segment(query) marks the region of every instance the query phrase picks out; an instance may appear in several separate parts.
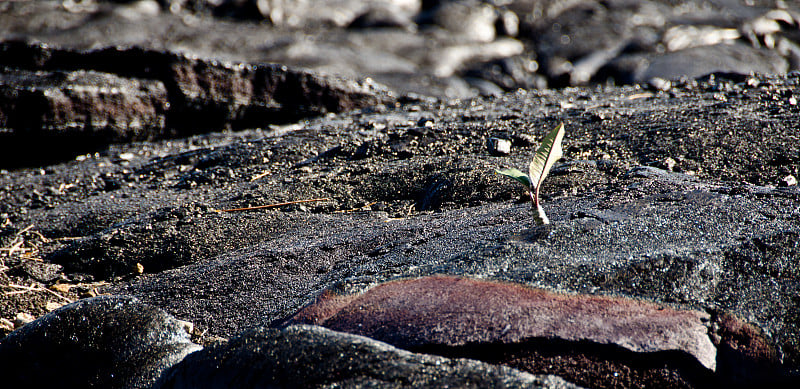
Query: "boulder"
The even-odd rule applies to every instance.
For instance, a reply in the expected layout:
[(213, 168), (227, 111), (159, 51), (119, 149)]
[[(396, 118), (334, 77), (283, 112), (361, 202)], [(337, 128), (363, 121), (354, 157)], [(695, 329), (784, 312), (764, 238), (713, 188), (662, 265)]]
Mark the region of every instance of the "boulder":
[(198, 58), (194, 56), (139, 48), (115, 47), (81, 52), (16, 41), (0, 43), (0, 64), (9, 67), (4, 74), (0, 73), (0, 126), (8, 129), (2, 133), (6, 164), (27, 164), (42, 160), (48, 150), (65, 150), (60, 154), (90, 151), (98, 146), (115, 142), (163, 138), (200, 133), (227, 128), (240, 128), (295, 121), (305, 117), (375, 105), (391, 98), (383, 88), (369, 80), (358, 82), (337, 77), (320, 75), (275, 64), (249, 64)]
[(143, 304), (134, 298), (123, 296), (104, 296), (77, 301), (60, 308), (18, 329), (0, 341), (0, 367), (4, 385), (11, 387), (95, 387), (118, 388), (150, 388), (164, 371), (201, 347), (191, 342), (184, 323), (176, 319), (158, 308)]
[(0, 74), (0, 128), (8, 129), (0, 134), (0, 166), (23, 164), (32, 160), (47, 162), (73, 156), (76, 152), (93, 150), (110, 142), (138, 141), (167, 136), (166, 115), (169, 105), (166, 89), (160, 81), (119, 77), (115, 75), (93, 71), (32, 71), (12, 69)]
[(468, 388), (494, 387), (505, 388), (572, 388), (576, 387), (554, 376), (536, 376), (505, 367), (495, 366), (471, 360), (446, 358), (408, 352), (369, 338), (337, 332), (314, 326), (290, 326), (282, 330), (260, 327), (246, 331), (225, 343), (214, 345), (189, 356), (166, 373), (155, 388), (204, 388), (235, 387), (239, 388), (292, 387), (316, 388), (327, 387), (380, 387), (403, 388), (463, 387)]
[[(430, 276), (381, 284), (359, 295), (340, 296), (327, 292), (288, 320), (285, 324), (314, 324), (387, 342), (401, 348), (442, 355), (473, 358), (493, 363), (500, 363), (538, 374), (555, 374), (578, 384), (595, 387), (647, 387), (651, 386), (696, 387), (734, 381), (740, 377), (765, 381), (765, 370), (773, 372), (780, 363), (768, 339), (729, 314), (719, 323), (712, 323), (710, 314), (701, 311), (676, 309), (667, 306), (618, 297), (562, 294), (510, 284), (444, 276)], [(722, 328), (715, 339), (725, 348), (724, 360), (738, 360), (716, 375), (718, 352), (711, 338), (711, 327)]]

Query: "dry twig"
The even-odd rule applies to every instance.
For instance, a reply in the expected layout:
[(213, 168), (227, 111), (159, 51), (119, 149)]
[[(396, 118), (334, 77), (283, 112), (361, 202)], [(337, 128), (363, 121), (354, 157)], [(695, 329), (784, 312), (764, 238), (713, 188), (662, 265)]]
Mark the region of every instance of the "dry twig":
[(377, 200), (376, 202), (369, 203), (364, 205), (364, 206), (359, 207), (346, 210), (337, 210), (333, 212), (335, 213), (348, 213), (355, 212), (363, 210), (368, 207), (370, 207), (375, 204), (377, 204)]
[(299, 200), (273, 204), (257, 206), (249, 207), (228, 209), (216, 210), (218, 212), (233, 212), (254, 210), (278, 207), (295, 204), (314, 202), (329, 201), (329, 198), (314, 198), (316, 199)]
[(30, 286), (21, 285), (10, 283), (4, 286), (16, 289), (15, 291), (5, 292), (4, 295), (13, 295), (34, 292), (46, 292), (51, 294), (69, 303), (71, 303), (75, 301), (62, 295), (56, 292), (49, 289), (34, 285)]
[(271, 171), (267, 170), (254, 176), (250, 179), (250, 182), (252, 182), (271, 174)]
[(24, 242), (24, 239), (19, 239), (18, 241), (16, 238), (14, 242), (10, 247), (6, 248), (0, 248), (0, 251), (9, 251), (6, 255), (7, 257), (11, 257), (17, 251), (24, 252), (25, 249), (21, 247)]
[(38, 236), (39, 240), (44, 243), (48, 243), (50, 240), (37, 231), (33, 230), (34, 225), (32, 224), (27, 227), (17, 232), (9, 247), (4, 247), (0, 248), (0, 253), (5, 252), (4, 257), (12, 257), (16, 252), (30, 257), (36, 255), (39, 251), (35, 244), (34, 244), (29, 240), (27, 240), (29, 248), (22, 246), (26, 243), (25, 234), (30, 233)]

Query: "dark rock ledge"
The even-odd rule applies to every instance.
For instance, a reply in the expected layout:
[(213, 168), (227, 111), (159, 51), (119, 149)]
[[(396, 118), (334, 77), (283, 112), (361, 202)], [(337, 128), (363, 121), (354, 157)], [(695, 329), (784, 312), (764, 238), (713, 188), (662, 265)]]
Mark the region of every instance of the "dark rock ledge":
[(181, 54), (130, 47), (120, 47), (83, 51), (50, 48), (46, 43), (0, 42), (0, 145), (0, 166), (17, 166), (45, 160), (52, 161), (93, 151), (110, 143), (160, 139), (221, 130), (251, 128), (296, 121), (302, 118), (374, 105), (391, 100), (389, 92), (371, 81), (358, 82), (331, 76), (324, 76), (280, 65), (224, 62)]
[(340, 333), (313, 326), (294, 326), (280, 330), (263, 327), (244, 332), (235, 338), (203, 349), (190, 341), (186, 322), (180, 322), (163, 311), (128, 297), (100, 297), (81, 301), (61, 308), (14, 332), (0, 342), (0, 370), (3, 374), (3, 383), (10, 387), (189, 388), (340, 387), (456, 387), (545, 388), (556, 389), (577, 387), (553, 376), (535, 376), (509, 368), (463, 359), (451, 359), (407, 352), (369, 338)]
[(155, 387), (160, 388), (208, 388), (231, 387), (249, 388), (268, 387), (365, 387), (412, 388), (416, 387), (511, 388), (578, 388), (555, 376), (534, 376), (514, 369), (463, 359), (452, 359), (404, 351), (370, 338), (341, 333), (314, 326), (291, 326), (280, 330), (262, 327), (247, 331), (226, 343), (213, 346), (189, 356), (164, 375)]
[(54, 311), (12, 333), (0, 341), (0, 367), (4, 384), (8, 387), (94, 387), (137, 388), (149, 387), (167, 369), (201, 347), (191, 342), (185, 326), (189, 323), (182, 322), (156, 307), (141, 303), (135, 298), (119, 296), (115, 297), (100, 297), (78, 301)]

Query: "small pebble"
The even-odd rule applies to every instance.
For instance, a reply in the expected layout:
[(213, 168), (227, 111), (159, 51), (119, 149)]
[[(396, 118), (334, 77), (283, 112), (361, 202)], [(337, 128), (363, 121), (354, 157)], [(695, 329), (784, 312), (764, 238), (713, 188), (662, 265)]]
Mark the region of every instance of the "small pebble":
[(13, 324), (15, 329), (19, 328), (35, 320), (36, 318), (32, 315), (28, 313), (22, 312), (16, 315), (15, 319)]
[(494, 138), (490, 138), (487, 143), (488, 150), (491, 154), (502, 155), (508, 155), (511, 150), (511, 142), (506, 139)]
[(49, 289), (50, 289), (57, 292), (64, 293), (69, 293), (70, 289), (75, 285), (66, 284), (58, 283), (50, 286)]
[(177, 320), (177, 321), (181, 326), (186, 333), (191, 335), (195, 334), (195, 328), (193, 322), (181, 320)]
[(652, 77), (648, 82), (649, 86), (653, 88), (654, 89), (662, 91), (667, 91), (671, 89), (672, 85), (670, 81), (662, 78), (656, 77)]
[(536, 138), (528, 134), (520, 133), (522, 134), (518, 134), (514, 135), (514, 140), (518, 145), (527, 146), (536, 144), (537, 141)]
[(797, 178), (792, 175), (788, 175), (781, 180), (781, 185), (787, 187), (792, 186), (796, 186), (797, 184)]
[(52, 311), (61, 307), (66, 304), (62, 303), (56, 302), (51, 301), (46, 303), (45, 307), (47, 311)]
[(512, 11), (506, 10), (498, 12), (498, 18), (496, 22), (496, 30), (503, 35), (511, 37), (516, 37), (519, 32), (519, 19), (517, 15)]
[(14, 324), (14, 323), (9, 320), (4, 318), (0, 318), (0, 329), (4, 331), (10, 332), (14, 330), (15, 329)]
[(677, 162), (672, 158), (671, 157), (667, 157), (663, 162), (664, 166), (670, 171), (674, 171), (674, 167), (676, 166)]

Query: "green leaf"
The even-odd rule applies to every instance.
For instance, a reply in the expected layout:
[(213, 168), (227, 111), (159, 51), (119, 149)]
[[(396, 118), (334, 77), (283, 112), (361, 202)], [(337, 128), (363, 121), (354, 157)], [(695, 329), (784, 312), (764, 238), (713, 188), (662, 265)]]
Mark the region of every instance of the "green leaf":
[(530, 177), (519, 170), (515, 168), (509, 168), (507, 169), (495, 169), (496, 173), (504, 175), (514, 179), (519, 182), (523, 184), (526, 188), (531, 189), (531, 181)]
[(549, 220), (539, 201), (539, 190), (544, 180), (555, 162), (562, 157), (563, 153), (562, 146), (562, 142), (564, 135), (564, 125), (561, 123), (543, 138), (542, 142), (534, 156), (529, 166), (529, 176), (514, 168), (504, 169), (495, 169), (496, 173), (505, 175), (514, 179), (523, 184), (529, 191), (532, 204), (535, 209), (534, 219), (539, 224), (549, 224)]
[(562, 122), (553, 130), (543, 138), (542, 142), (529, 166), (529, 178), (531, 182), (532, 194), (534, 204), (538, 209), (539, 201), (539, 190), (542, 183), (552, 167), (556, 160), (560, 159), (563, 154), (562, 145), (561, 145), (564, 135), (564, 126)]

